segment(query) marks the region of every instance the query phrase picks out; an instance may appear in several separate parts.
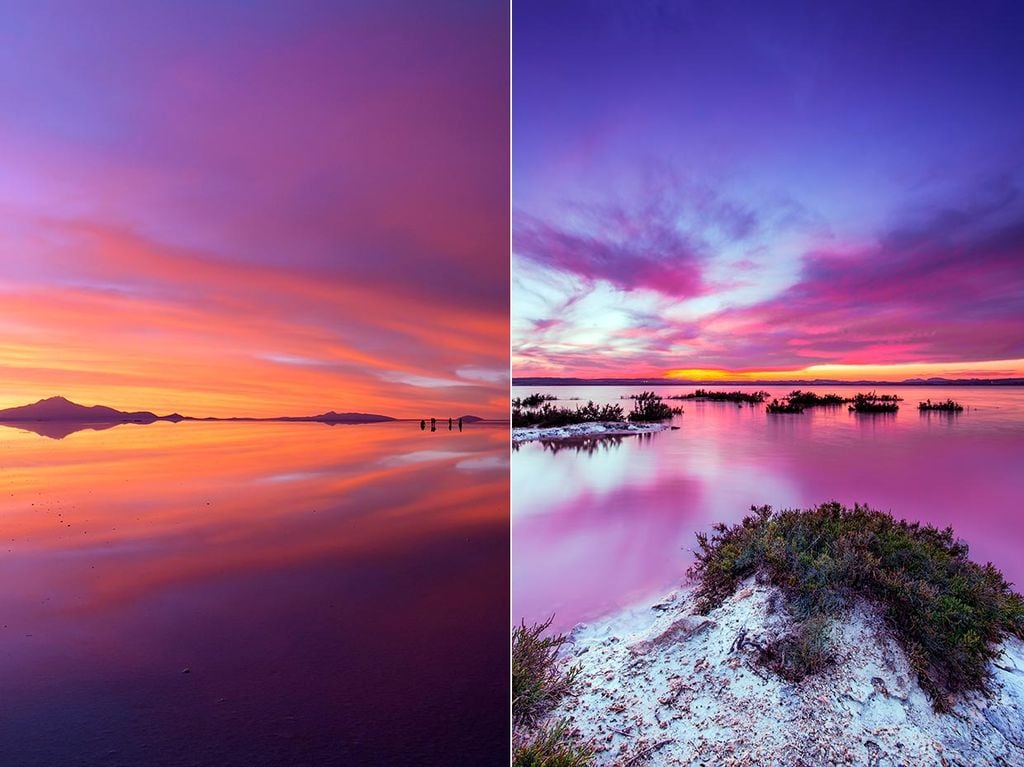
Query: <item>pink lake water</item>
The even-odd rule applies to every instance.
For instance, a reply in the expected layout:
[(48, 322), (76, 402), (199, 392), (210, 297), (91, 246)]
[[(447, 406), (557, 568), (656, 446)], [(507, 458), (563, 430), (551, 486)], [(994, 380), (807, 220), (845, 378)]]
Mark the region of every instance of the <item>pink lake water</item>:
[[(953, 528), (969, 545), (974, 560), (994, 562), (1021, 591), (1024, 580), (1024, 389), (1012, 387), (898, 387), (876, 389), (905, 397), (897, 414), (867, 415), (849, 413), (846, 407), (809, 409), (798, 415), (768, 415), (763, 405), (683, 401), (684, 413), (671, 420), (678, 430), (573, 445), (534, 442), (517, 447), (512, 456), (512, 619), (536, 621), (555, 615), (554, 628), (561, 630), (668, 591), (683, 582), (698, 532), (717, 522), (736, 523), (754, 505), (800, 508), (833, 500), (865, 503), (899, 517)], [(619, 397), (641, 391), (643, 387), (514, 387), (513, 398), (537, 391), (568, 399), (632, 405)], [(918, 401), (951, 398), (966, 406), (963, 413), (918, 412)], [(852, 397), (858, 387), (803, 387)], [(778, 397), (794, 387), (732, 387), (703, 388), (766, 390)], [(696, 387), (655, 387), (662, 396), (688, 393)]]
[(182, 422), (81, 430), (45, 429), (60, 439), (0, 426), (0, 766), (9, 767), (72, 765), (115, 767), (279, 767), (283, 765), (447, 765), (455, 752), (460, 764), (497, 765), (508, 755), (508, 426), (472, 424), (463, 431), (421, 432), (417, 422), (364, 425)]

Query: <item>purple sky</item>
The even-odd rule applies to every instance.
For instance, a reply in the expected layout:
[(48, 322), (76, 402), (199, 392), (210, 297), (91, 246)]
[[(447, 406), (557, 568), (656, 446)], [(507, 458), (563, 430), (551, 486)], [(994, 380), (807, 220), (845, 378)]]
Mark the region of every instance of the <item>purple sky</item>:
[(83, 402), (203, 415), (277, 415), (365, 409), (400, 416), (476, 414), (501, 417), (508, 409), (508, 8), (498, 2), (393, 0), (353, 2), (132, 2), (7, 2), (0, 9), (0, 377), (0, 407), (61, 393)]
[(835, 375), (1024, 375), (1024, 45), (1024, 6), (1014, 3), (792, 3), (522, 2), (513, 9), (513, 368), (516, 375), (658, 375), (672, 370), (747, 371), (829, 371)]

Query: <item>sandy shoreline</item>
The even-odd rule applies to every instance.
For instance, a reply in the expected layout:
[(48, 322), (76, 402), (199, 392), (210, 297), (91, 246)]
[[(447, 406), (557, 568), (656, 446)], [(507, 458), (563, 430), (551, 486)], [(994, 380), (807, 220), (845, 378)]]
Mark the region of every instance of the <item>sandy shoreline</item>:
[(668, 423), (595, 422), (589, 422), (559, 427), (540, 428), (536, 427), (517, 427), (512, 429), (512, 441), (517, 444), (537, 440), (566, 440), (582, 438), (597, 438), (649, 433), (663, 431), (670, 428)]
[(595, 743), (598, 765), (638, 764), (721, 765), (792, 765), (975, 766), (1024, 765), (1024, 642), (1008, 640), (993, 671), (992, 698), (973, 695), (957, 703), (952, 714), (937, 714), (918, 684), (905, 656), (870, 607), (860, 606), (833, 630), (836, 665), (799, 683), (790, 683), (754, 664), (758, 645), (785, 631), (788, 621), (776, 588), (745, 582), (733, 598), (707, 616), (696, 615), (692, 590), (684, 587), (652, 605), (649, 601), (572, 630), (565, 648), (566, 662), (582, 665), (578, 693), (564, 701), (553, 718), (568, 717), (577, 737)]

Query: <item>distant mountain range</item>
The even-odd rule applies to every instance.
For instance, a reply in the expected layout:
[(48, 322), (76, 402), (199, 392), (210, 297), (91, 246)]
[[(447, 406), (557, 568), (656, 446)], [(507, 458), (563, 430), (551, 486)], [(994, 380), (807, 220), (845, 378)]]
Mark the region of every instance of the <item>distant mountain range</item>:
[(330, 424), (362, 424), (395, 421), (392, 417), (377, 414), (328, 412), (311, 416), (266, 418), (193, 418), (176, 413), (160, 416), (148, 411), (122, 411), (102, 405), (86, 406), (75, 403), (63, 397), (55, 396), (27, 405), (0, 410), (0, 424), (18, 425), (44, 435), (59, 439), (81, 429), (102, 429), (125, 423), (135, 423), (146, 424), (158, 421), (205, 421), (316, 422)]
[(834, 379), (817, 379), (765, 380), (707, 381), (657, 378), (600, 378), (594, 379), (547, 377), (513, 377), (512, 384), (516, 386), (693, 386), (819, 386), (968, 386), (1024, 386), (1024, 378), (979, 379), (951, 379), (935, 377), (925, 379), (915, 378), (896, 382), (890, 381), (864, 380), (850, 381)]

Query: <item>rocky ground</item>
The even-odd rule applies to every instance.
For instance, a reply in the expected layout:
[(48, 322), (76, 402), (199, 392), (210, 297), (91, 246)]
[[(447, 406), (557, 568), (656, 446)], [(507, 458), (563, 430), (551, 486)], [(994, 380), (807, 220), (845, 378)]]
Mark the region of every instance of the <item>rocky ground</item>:
[(1008, 640), (993, 672), (993, 697), (972, 696), (957, 703), (951, 714), (937, 714), (917, 683), (904, 654), (869, 607), (860, 606), (834, 628), (832, 637), (836, 663), (826, 671), (797, 683), (787, 682), (755, 663), (759, 646), (785, 632), (789, 620), (776, 589), (747, 581), (730, 601), (707, 616), (696, 615), (691, 591), (684, 588), (656, 604), (631, 608), (595, 623), (575, 627), (566, 646), (568, 661), (583, 666), (577, 695), (566, 699), (554, 717), (568, 717), (579, 738), (593, 740), (598, 750), (597, 765), (671, 765), (815, 767), (826, 765), (868, 765), (872, 767), (943, 767), (1024, 766), (1024, 642)]
[(621, 436), (667, 430), (670, 426), (666, 423), (595, 422), (588, 422), (560, 427), (541, 428), (537, 427), (518, 427), (512, 429), (512, 439), (515, 444), (537, 440), (551, 440)]

